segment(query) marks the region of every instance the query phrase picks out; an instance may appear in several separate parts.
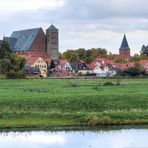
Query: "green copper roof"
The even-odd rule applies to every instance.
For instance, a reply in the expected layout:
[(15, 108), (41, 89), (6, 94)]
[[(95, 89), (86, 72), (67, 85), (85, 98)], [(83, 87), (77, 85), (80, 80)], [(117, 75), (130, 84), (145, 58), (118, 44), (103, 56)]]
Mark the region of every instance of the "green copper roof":
[(122, 41), (121, 46), (119, 50), (130, 50), (127, 40), (125, 33)]

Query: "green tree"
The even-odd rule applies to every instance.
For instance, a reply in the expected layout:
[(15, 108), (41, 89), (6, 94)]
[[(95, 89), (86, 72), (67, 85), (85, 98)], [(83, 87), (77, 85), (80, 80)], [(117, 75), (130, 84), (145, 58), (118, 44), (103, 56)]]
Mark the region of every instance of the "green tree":
[(113, 61), (116, 63), (126, 63), (126, 61), (127, 60), (118, 58)]
[(133, 54), (135, 55), (131, 58), (130, 62), (131, 60), (131, 62), (140, 61), (140, 55), (136, 54)]
[(138, 76), (142, 74), (145, 74), (145, 69), (144, 71), (143, 66), (142, 68), (139, 62), (135, 62), (133, 67), (130, 67), (124, 70), (124, 74), (126, 75), (133, 76)]
[(9, 58), (12, 52), (10, 48), (8, 43), (6, 41), (2, 41), (2, 43), (0, 45), (0, 59)]
[(98, 48), (97, 49), (98, 53), (101, 58), (107, 58), (107, 50), (106, 49)]
[(80, 60), (76, 50), (69, 50), (63, 53), (63, 54), (65, 58), (66, 59), (70, 61), (71, 62), (78, 62)]
[(79, 48), (77, 51), (78, 56), (80, 60), (82, 60), (86, 62), (87, 55), (86, 54), (86, 50), (83, 48)]
[(114, 60), (115, 55), (110, 52), (109, 53), (107, 57), (108, 59), (113, 60)]
[(23, 70), (22, 69), (25, 65), (26, 60), (18, 55), (16, 54), (12, 54), (10, 58), (11, 63), (12, 65), (11, 66), (11, 70), (15, 71), (16, 72), (21, 71), (19, 70)]
[(10, 71), (12, 65), (11, 64), (10, 60), (8, 59), (0, 59), (0, 73), (3, 74), (4, 74)]

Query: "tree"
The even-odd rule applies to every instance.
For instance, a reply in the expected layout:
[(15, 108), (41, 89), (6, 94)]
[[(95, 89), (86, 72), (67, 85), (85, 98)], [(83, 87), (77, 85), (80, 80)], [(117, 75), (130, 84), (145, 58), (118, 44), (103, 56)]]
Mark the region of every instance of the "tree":
[(142, 74), (145, 74), (145, 71), (141, 66), (139, 62), (135, 62), (133, 67), (130, 67), (124, 70), (125, 75), (134, 76), (138, 76)]
[(80, 60), (86, 61), (87, 55), (86, 54), (86, 50), (83, 48), (79, 48), (77, 51), (78, 56)]
[(65, 60), (65, 58), (63, 54), (59, 52), (59, 59), (61, 60)]
[(55, 68), (55, 65), (54, 60), (51, 60), (50, 66), (49, 69), (51, 69)]
[(69, 50), (63, 53), (63, 54), (65, 58), (66, 59), (70, 61), (71, 62), (78, 62), (80, 60), (76, 50)]
[(20, 71), (25, 65), (26, 60), (18, 55), (16, 54), (12, 54), (10, 58), (10, 60), (12, 65), (11, 66), (11, 70), (15, 71), (16, 72)]
[(81, 49), (73, 50), (68, 50), (61, 55), (60, 54), (60, 59), (66, 59), (70, 61), (71, 62), (79, 62), (79, 60), (83, 60), (84, 62), (88, 63), (92, 62), (95, 58), (99, 57), (106, 58), (107, 56), (107, 51), (106, 49), (98, 48), (94, 48), (87, 50), (83, 49), (85, 48), (79, 48)]
[(140, 56), (140, 60), (148, 60), (148, 56), (144, 54), (141, 54)]
[(2, 41), (2, 43), (0, 45), (0, 59), (9, 58), (12, 52), (10, 48), (9, 49), (9, 45), (6, 41)]
[(102, 58), (107, 58), (107, 50), (106, 49), (98, 48), (97, 48), (99, 56)]
[(110, 51), (107, 57), (108, 59), (113, 60), (114, 60), (115, 55), (113, 55)]
[(9, 59), (0, 59), (0, 73), (3, 74), (4, 74), (10, 71), (11, 67), (11, 63)]
[(126, 63), (126, 61), (127, 60), (118, 58), (113, 61), (116, 63)]
[(136, 54), (133, 54), (135, 55), (131, 58), (131, 62), (140, 61), (140, 55)]

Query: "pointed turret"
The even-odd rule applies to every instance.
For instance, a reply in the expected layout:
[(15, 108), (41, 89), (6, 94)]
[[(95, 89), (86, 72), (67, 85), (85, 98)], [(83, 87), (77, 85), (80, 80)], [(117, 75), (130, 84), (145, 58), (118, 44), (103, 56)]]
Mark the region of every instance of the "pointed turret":
[(130, 50), (127, 39), (125, 33), (121, 44), (121, 45), (119, 49), (119, 54), (123, 56), (130, 57)]
[(52, 23), (48, 28), (47, 30), (52, 31), (58, 31), (58, 30)]
[(130, 50), (127, 40), (125, 33), (121, 44), (120, 50)]

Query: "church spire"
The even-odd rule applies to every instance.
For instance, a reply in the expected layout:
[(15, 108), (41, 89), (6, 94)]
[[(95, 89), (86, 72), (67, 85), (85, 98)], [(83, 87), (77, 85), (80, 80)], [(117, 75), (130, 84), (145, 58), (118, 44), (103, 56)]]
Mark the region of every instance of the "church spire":
[(121, 45), (119, 49), (119, 55), (124, 57), (129, 58), (130, 56), (130, 50), (127, 40), (125, 33), (121, 44)]
[(119, 50), (130, 50), (127, 40), (125, 33), (122, 41), (121, 46)]

